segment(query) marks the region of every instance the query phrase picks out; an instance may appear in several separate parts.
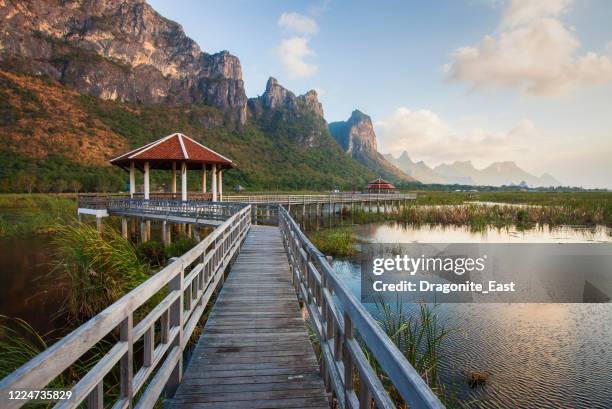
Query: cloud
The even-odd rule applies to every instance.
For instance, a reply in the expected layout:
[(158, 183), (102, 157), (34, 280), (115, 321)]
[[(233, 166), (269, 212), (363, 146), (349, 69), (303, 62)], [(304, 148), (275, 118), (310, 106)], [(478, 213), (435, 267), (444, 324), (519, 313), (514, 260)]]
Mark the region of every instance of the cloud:
[(389, 117), (377, 122), (376, 127), (381, 152), (391, 153), (397, 156), (406, 150), (414, 160), (423, 160), (431, 165), (460, 160), (472, 160), (478, 165), (482, 166), (487, 165), (494, 161), (515, 160), (535, 151), (549, 142), (549, 138), (531, 121), (527, 119), (520, 120), (506, 132), (497, 132), (478, 127), (462, 129), (452, 126), (430, 110), (421, 110), (413, 111), (404, 107), (400, 107)]
[(502, 27), (514, 27), (519, 25), (528, 23), (538, 18), (545, 17), (558, 17), (566, 12), (572, 0), (513, 0), (507, 8), (504, 13), (501, 24)]
[(306, 59), (315, 55), (314, 51), (309, 46), (307, 37), (293, 37), (291, 38), (283, 39), (278, 47), (277, 52), (283, 66), (290, 78), (307, 77), (316, 74), (318, 70), (318, 66), (315, 64), (307, 62)]
[(549, 96), (561, 94), (580, 86), (603, 84), (612, 81), (612, 55), (605, 55), (589, 52), (581, 56), (577, 55), (580, 43), (574, 30), (564, 25), (558, 17), (566, 11), (570, 3), (568, 0), (529, 1), (525, 0), (513, 0), (504, 13), (499, 33), (493, 36), (487, 35), (477, 45), (458, 48), (453, 52), (451, 62), (444, 66), (448, 78), (469, 83), (476, 89), (507, 87), (516, 88), (527, 94)]
[(313, 35), (318, 32), (318, 26), (315, 20), (306, 16), (293, 12), (284, 12), (280, 17), (278, 21), (278, 26), (287, 31), (299, 34), (308, 34)]

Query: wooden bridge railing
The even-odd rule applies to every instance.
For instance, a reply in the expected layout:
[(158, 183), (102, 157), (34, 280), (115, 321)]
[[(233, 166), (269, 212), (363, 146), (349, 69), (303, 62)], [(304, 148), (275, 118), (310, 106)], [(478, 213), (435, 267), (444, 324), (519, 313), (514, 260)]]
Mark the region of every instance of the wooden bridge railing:
[[(120, 370), (120, 396), (112, 408), (152, 408), (167, 386), (170, 391), (180, 383), (182, 373), (183, 351), (216, 287), (223, 279), (223, 272), (237, 252), (251, 225), (251, 206), (243, 206), (196, 246), (81, 326), (5, 378), (0, 381), (0, 397), (4, 409), (18, 408), (27, 402), (7, 399), (9, 391), (43, 389), (53, 380), (84, 356), (101, 341), (118, 332), (120, 338), (106, 353), (72, 388), (72, 398), (59, 403), (54, 407), (73, 408), (86, 403), (89, 408), (101, 409), (107, 405), (103, 403), (104, 390), (103, 379), (118, 363)], [(140, 321), (135, 322), (135, 312), (165, 290), (165, 294)], [(134, 345), (143, 340), (142, 365), (135, 371)]]
[[(399, 393), (411, 409), (432, 408), (440, 409), (445, 407), (350, 290), (334, 272), (326, 257), (311, 243), (285, 209), (279, 206), (279, 225), (288, 255), (296, 291), (306, 305), (321, 346), (322, 356), (322, 372), (327, 388), (333, 390), (340, 408), (355, 409), (369, 409), (373, 400), (377, 409), (396, 408), (368, 360), (356, 336), (360, 338)], [(359, 381), (358, 391), (355, 389), (357, 377)]]
[(292, 204), (333, 203), (370, 202), (397, 200), (409, 200), (416, 199), (416, 194), (412, 194), (392, 193), (388, 194), (341, 192), (336, 193), (312, 195), (299, 195), (281, 194), (277, 195), (271, 194), (245, 195), (224, 195), (222, 199), (225, 202), (239, 202), (253, 204), (261, 203)]
[(148, 199), (150, 200), (125, 198), (119, 199), (115, 198), (108, 201), (107, 208), (110, 212), (118, 212), (122, 211), (126, 212), (133, 211), (144, 215), (148, 213), (159, 215), (163, 215), (184, 216), (199, 219), (226, 220), (247, 205), (243, 203), (233, 203), (202, 201), (188, 201), (184, 202), (180, 200), (170, 199)]

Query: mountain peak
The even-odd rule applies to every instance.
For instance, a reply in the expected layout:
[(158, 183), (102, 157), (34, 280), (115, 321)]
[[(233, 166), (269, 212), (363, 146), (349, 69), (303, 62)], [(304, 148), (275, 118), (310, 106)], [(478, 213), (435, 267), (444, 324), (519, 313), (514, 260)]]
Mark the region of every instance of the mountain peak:
[(329, 128), (331, 134), (344, 151), (352, 157), (374, 170), (384, 177), (403, 180), (414, 180), (391, 163), (392, 157), (388, 158), (378, 152), (377, 147), (377, 140), (370, 116), (356, 109), (351, 114), (347, 120), (330, 123)]
[(264, 108), (271, 109), (279, 109), (284, 108), (294, 115), (299, 115), (304, 109), (314, 113), (322, 119), (324, 116), (322, 105), (319, 101), (316, 90), (310, 90), (305, 94), (297, 96), (292, 92), (280, 85), (277, 79), (273, 77), (269, 77), (264, 94), (259, 98)]
[(398, 160), (403, 161), (408, 161), (412, 162), (412, 161), (407, 151), (403, 151), (401, 155), (398, 158)]

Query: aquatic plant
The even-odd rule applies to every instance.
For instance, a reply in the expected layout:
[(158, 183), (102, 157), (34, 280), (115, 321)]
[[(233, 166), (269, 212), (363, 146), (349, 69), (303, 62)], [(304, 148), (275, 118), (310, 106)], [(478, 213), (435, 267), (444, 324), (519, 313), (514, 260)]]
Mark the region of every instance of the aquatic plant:
[(336, 228), (311, 233), (310, 239), (317, 248), (326, 255), (338, 257), (345, 257), (353, 255), (358, 252), (355, 246), (359, 241), (357, 235), (349, 229), (345, 228)]
[(399, 301), (393, 306), (380, 300), (375, 303), (379, 314), (377, 321), (381, 327), (423, 379), (432, 387), (439, 386), (438, 368), (440, 349), (443, 342), (450, 332), (439, 321), (436, 311), (437, 305), (430, 306), (424, 303), (419, 303), (417, 311), (413, 312), (408, 311), (405, 305)]
[(95, 228), (83, 223), (56, 226), (56, 234), (53, 241), (56, 249), (53, 265), (49, 277), (52, 286), (58, 284), (65, 295), (63, 310), (72, 318), (84, 320), (93, 316), (148, 278), (148, 267), (137, 256), (134, 246), (110, 226), (105, 226), (101, 234)]
[[(436, 311), (437, 305), (432, 306), (424, 303), (419, 303), (417, 309), (412, 311), (398, 299), (396, 303), (392, 305), (380, 299), (375, 302), (377, 310), (374, 318), (387, 335), (417, 372), (433, 390), (442, 402), (453, 407), (461, 406), (457, 399), (451, 394), (441, 382), (438, 375), (438, 366), (442, 344), (452, 330), (446, 329), (440, 322)], [(378, 375), (389, 395), (398, 408), (408, 408), (406, 403), (365, 345), (361, 344), (366, 357)]]

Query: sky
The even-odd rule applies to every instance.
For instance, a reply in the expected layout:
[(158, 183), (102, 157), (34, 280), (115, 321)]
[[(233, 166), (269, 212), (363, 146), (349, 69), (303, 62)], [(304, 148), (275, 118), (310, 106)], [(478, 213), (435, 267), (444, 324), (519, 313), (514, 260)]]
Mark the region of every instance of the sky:
[(375, 126), (380, 152), (398, 155), (405, 150), (414, 161), (424, 160), (429, 166), (461, 160), (471, 160), (478, 169), (497, 161), (513, 161), (532, 174), (550, 173), (563, 183), (576, 186), (612, 188), (612, 6), (612, 2), (605, 0), (517, 0), (366, 1), (178, 0), (148, 0), (159, 13), (181, 24), (188, 35), (198, 42), (203, 51), (211, 53), (227, 50), (240, 58), (247, 96), (252, 97), (263, 94), (267, 79), (272, 75), (284, 86), (299, 95), (313, 88), (318, 92), (328, 122), (346, 120), (355, 108), (370, 115)]

